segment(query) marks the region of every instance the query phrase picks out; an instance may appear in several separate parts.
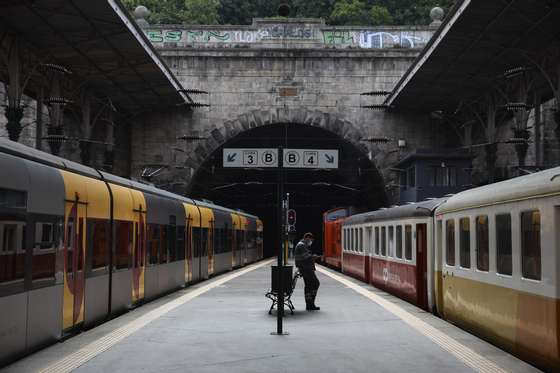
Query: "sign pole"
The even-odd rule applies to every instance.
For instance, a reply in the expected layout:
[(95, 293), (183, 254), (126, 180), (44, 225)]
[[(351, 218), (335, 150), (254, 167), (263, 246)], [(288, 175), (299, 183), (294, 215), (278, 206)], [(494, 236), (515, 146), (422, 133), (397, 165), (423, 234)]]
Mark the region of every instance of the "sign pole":
[(285, 209), (283, 196), (284, 194), (284, 181), (283, 158), (283, 149), (281, 146), (278, 150), (279, 181), (278, 179), (278, 230), (279, 234), (278, 245), (278, 260), (277, 264), (278, 268), (278, 275), (277, 318), (277, 335), (283, 335), (284, 292), (284, 287), (283, 274), (284, 270), (283, 257), (284, 225)]

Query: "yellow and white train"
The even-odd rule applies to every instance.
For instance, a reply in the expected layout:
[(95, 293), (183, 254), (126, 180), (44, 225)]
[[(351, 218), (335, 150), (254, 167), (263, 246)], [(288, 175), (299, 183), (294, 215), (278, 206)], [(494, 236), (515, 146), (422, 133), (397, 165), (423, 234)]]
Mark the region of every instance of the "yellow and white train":
[[(365, 213), (347, 218), (342, 227), (342, 263), (353, 263), (350, 259), (358, 254), (368, 259), (362, 261), (358, 270), (352, 266), (353, 273), (359, 273), (358, 277), (433, 312), (547, 371), (560, 371), (560, 232), (557, 228), (560, 224), (560, 167), (465, 191), (448, 198), (423, 202)], [(403, 248), (408, 241), (412, 249), (409, 256), (403, 255)], [(379, 239), (378, 232), (387, 236)]]
[(0, 225), (0, 366), (78, 329), (96, 324), (143, 302), (183, 286), (261, 259), (263, 254), (263, 224), (256, 216), (180, 196), (143, 184), (122, 178), (29, 148), (17, 143), (0, 139)]

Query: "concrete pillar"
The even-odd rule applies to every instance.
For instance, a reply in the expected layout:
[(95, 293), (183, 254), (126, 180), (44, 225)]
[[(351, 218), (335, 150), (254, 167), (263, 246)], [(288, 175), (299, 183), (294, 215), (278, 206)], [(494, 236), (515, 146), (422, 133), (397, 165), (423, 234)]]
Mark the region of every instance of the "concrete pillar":
[(39, 88), (37, 97), (36, 106), (36, 137), (35, 146), (37, 150), (42, 150), (43, 126), (43, 112), (44, 92), (43, 88)]
[(468, 121), (470, 122), (466, 122), (463, 127), (464, 133), (464, 146), (466, 147), (470, 147), (472, 144), (472, 121)]
[(108, 110), (107, 117), (108, 115), (107, 122), (107, 128), (105, 142), (107, 143), (105, 152), (104, 157), (104, 169), (109, 172), (113, 171), (114, 163), (114, 143), (115, 129), (115, 125), (113, 121), (113, 112)]
[(535, 166), (541, 168), (542, 166), (542, 143), (541, 128), (542, 124), (541, 113), (541, 98), (539, 94), (535, 94), (534, 99), (534, 136), (535, 158)]
[(91, 96), (88, 91), (89, 90), (85, 89), (81, 92), (80, 99), (82, 114), (82, 131), (81, 138), (79, 143), (80, 149), (80, 158), (82, 163), (86, 165), (91, 165), (91, 134), (92, 130), (91, 115)]
[(486, 156), (486, 160), (488, 176), (488, 183), (493, 183), (495, 180), (495, 165), (497, 158), (497, 151), (498, 147), (496, 141), (496, 105), (493, 97), (489, 97), (488, 100), (487, 115), (486, 132), (486, 136), (488, 144), (485, 148)]

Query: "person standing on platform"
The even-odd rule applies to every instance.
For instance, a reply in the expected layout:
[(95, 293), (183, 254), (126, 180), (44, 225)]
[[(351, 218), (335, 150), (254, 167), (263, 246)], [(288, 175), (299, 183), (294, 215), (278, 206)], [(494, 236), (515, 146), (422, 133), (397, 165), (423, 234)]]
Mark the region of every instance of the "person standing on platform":
[(306, 306), (306, 310), (311, 311), (321, 309), (315, 305), (315, 300), (320, 283), (315, 273), (315, 257), (311, 249), (314, 238), (313, 233), (305, 233), (302, 239), (298, 243), (295, 248), (295, 263), (303, 277), (305, 286), (304, 287)]

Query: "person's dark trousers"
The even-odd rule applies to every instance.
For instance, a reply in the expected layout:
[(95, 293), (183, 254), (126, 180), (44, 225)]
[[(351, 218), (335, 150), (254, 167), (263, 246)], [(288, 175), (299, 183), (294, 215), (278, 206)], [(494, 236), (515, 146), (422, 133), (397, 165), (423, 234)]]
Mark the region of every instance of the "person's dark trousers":
[(320, 283), (317, 277), (313, 268), (306, 266), (298, 268), (304, 280), (304, 287), (305, 299), (307, 308), (315, 307), (315, 300)]

